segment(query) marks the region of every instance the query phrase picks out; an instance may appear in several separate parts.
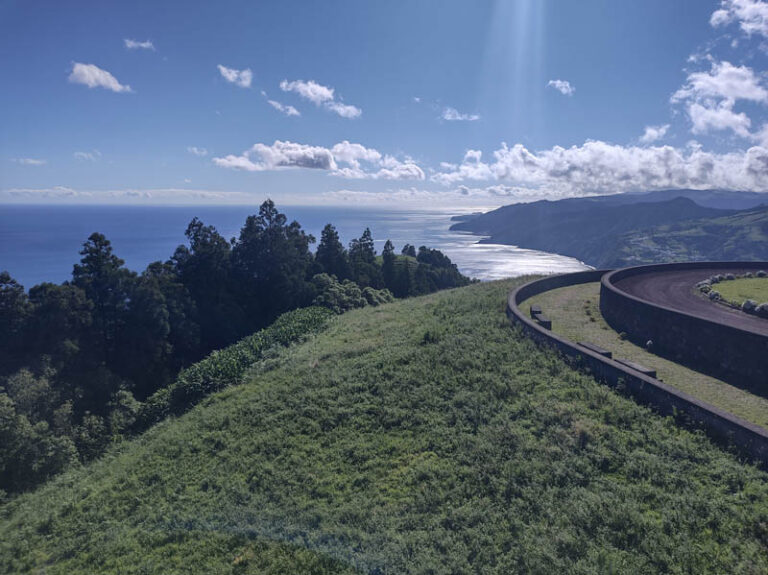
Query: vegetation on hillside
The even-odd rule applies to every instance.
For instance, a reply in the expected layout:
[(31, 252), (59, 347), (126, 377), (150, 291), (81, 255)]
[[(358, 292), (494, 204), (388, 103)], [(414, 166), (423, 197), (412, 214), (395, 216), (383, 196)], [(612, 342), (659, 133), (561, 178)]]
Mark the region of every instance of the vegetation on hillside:
[[(315, 255), (309, 249), (315, 239), (304, 232), (298, 222), (290, 222), (267, 200), (256, 214), (248, 217), (237, 239), (228, 240), (195, 217), (186, 230), (188, 245), (180, 245), (168, 261), (151, 263), (141, 275), (126, 268), (106, 237), (94, 232), (83, 245), (81, 262), (74, 266), (72, 280), (61, 285), (46, 283), (32, 287), (28, 293), (6, 271), (0, 274), (0, 490), (16, 492), (32, 487), (76, 461), (88, 461), (133, 429), (136, 416), (150, 408), (141, 404), (161, 389), (166, 394), (180, 393), (188, 387), (175, 381), (178, 373), (203, 357), (265, 327), (286, 312), (315, 304), (339, 313), (349, 309), (388, 302), (394, 296), (407, 297), (470, 283), (442, 253), (422, 247), (411, 256), (396, 256), (390, 241), (379, 258), (369, 229), (345, 249), (331, 223), (325, 227)], [(169, 406), (150, 405), (157, 413), (178, 408), (173, 397)], [(288, 342), (281, 336), (276, 336), (276, 343)]]
[[(464, 218), (451, 228), (490, 236), (486, 241), (554, 252), (577, 258), (597, 268), (620, 267), (650, 263), (696, 260), (763, 260), (768, 258), (768, 194), (754, 194), (743, 197), (743, 193), (687, 190), (671, 190), (646, 194), (623, 194), (509, 205), (481, 215)], [(730, 205), (741, 210), (722, 209)]]
[(768, 476), (710, 443), (703, 434), (688, 431), (574, 370), (549, 350), (540, 349), (510, 326), (503, 310), (510, 281), (476, 285), (344, 314), (319, 336), (256, 363), (247, 382), (215, 394), (181, 417), (168, 419), (81, 470), (70, 471), (34, 492), (16, 497), (0, 509), (0, 572), (27, 573), (298, 573), (765, 573), (768, 569)]

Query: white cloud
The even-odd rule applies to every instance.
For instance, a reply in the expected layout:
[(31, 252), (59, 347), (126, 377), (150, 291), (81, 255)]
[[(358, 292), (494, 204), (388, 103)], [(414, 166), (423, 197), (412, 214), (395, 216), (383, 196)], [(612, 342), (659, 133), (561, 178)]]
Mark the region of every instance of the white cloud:
[(82, 161), (89, 161), (93, 162), (97, 160), (97, 159), (101, 157), (101, 153), (97, 150), (94, 150), (91, 152), (76, 151), (73, 155), (75, 159)]
[(36, 166), (45, 165), (48, 161), (44, 159), (32, 158), (12, 158), (11, 161), (18, 164), (22, 165), (31, 166)]
[(710, 57), (711, 67), (709, 71), (695, 72), (689, 74), (685, 84), (671, 96), (671, 103), (682, 103), (685, 107), (692, 124), (692, 133), (703, 134), (713, 130), (730, 130), (740, 137), (751, 138), (749, 130), (752, 121), (744, 112), (735, 112), (734, 108), (739, 99), (763, 104), (768, 103), (768, 91), (751, 68), (744, 66), (735, 66), (728, 61), (718, 62)]
[(701, 104), (697, 102), (689, 103), (688, 112), (692, 125), (692, 134), (705, 134), (711, 131), (731, 130), (740, 137), (749, 138), (750, 134), (749, 130), (751, 123), (750, 118), (743, 112), (739, 113), (733, 112), (734, 100), (723, 100), (718, 105), (708, 104)]
[(749, 36), (754, 34), (758, 34), (764, 37), (768, 37), (768, 4), (762, 0), (722, 0), (720, 9), (716, 10), (712, 15), (710, 19), (710, 24), (714, 27), (721, 27), (736, 22), (742, 31)]
[(411, 179), (424, 180), (425, 175), (422, 169), (410, 158), (399, 160), (393, 156), (383, 155), (377, 150), (346, 141), (338, 143), (331, 148), (327, 148), (277, 140), (271, 145), (259, 143), (240, 155), (229, 155), (212, 159), (217, 166), (254, 172), (291, 168), (302, 168), (323, 170), (334, 176), (352, 179), (370, 179), (393, 180)]
[(246, 88), (250, 87), (252, 80), (252, 71), (248, 68), (241, 70), (227, 67), (219, 64), (217, 66), (222, 76), (227, 82), (232, 83), (240, 87)]
[(132, 50), (139, 49), (155, 51), (155, 48), (152, 41), (148, 40), (144, 41), (139, 41), (131, 39), (124, 39), (124, 44), (127, 49)]
[(199, 157), (204, 157), (208, 155), (208, 150), (205, 148), (193, 146), (189, 146), (188, 145), (187, 150), (189, 153)]
[(443, 120), (450, 121), (475, 121), (480, 119), (480, 115), (474, 114), (461, 113), (454, 108), (450, 107), (446, 107), (443, 111), (441, 116)]
[(587, 141), (583, 145), (564, 148), (557, 146), (548, 150), (532, 152), (520, 144), (509, 147), (505, 144), (493, 153), (493, 162), (482, 162), (473, 154), (455, 169), (434, 174), (431, 180), (447, 185), (454, 185), (467, 180), (504, 182), (516, 187), (563, 195), (577, 195), (674, 188), (714, 188), (762, 191), (768, 186), (768, 149), (758, 146), (742, 151), (719, 154), (703, 151), (698, 144), (683, 150), (669, 146), (640, 147), (615, 145), (600, 141)]
[(564, 95), (571, 96), (575, 91), (575, 87), (572, 86), (569, 81), (565, 80), (556, 79), (548, 81), (547, 87), (551, 87), (557, 90)]
[(277, 110), (288, 116), (301, 116), (300, 112), (294, 107), (290, 105), (285, 105), (275, 100), (267, 99), (268, 104)]
[(735, 66), (726, 61), (718, 62), (713, 60), (709, 72), (696, 72), (689, 74), (685, 85), (673, 94), (670, 100), (674, 103), (689, 100), (698, 100), (713, 99), (746, 100), (765, 103), (768, 99), (768, 91), (762, 85), (760, 81), (751, 68), (744, 66)]
[(111, 73), (92, 64), (86, 64), (75, 62), (68, 78), (68, 82), (86, 85), (90, 88), (101, 87), (118, 93), (125, 92), (132, 92), (130, 85), (122, 85)]
[(654, 126), (646, 126), (644, 133), (640, 138), (640, 142), (646, 144), (651, 143), (663, 138), (666, 134), (671, 125), (665, 123), (664, 125)]
[(22, 188), (0, 189), (0, 202), (18, 203), (39, 202), (106, 203), (117, 204), (154, 202), (159, 203), (193, 203), (209, 202), (219, 204), (225, 203), (242, 204), (253, 204), (253, 195), (241, 192), (233, 192), (179, 188), (96, 190), (80, 190), (64, 186), (55, 186), (48, 188)]
[(282, 91), (295, 93), (319, 107), (323, 107), (345, 118), (357, 118), (362, 114), (362, 110), (358, 107), (346, 104), (336, 99), (334, 89), (320, 84), (312, 80), (306, 81), (300, 80), (290, 81), (284, 80), (279, 84)]
[(279, 84), (282, 91), (289, 92), (294, 92), (315, 104), (320, 105), (334, 100), (334, 89), (322, 85), (317, 83), (312, 80), (306, 82), (302, 80), (290, 81), (284, 80)]

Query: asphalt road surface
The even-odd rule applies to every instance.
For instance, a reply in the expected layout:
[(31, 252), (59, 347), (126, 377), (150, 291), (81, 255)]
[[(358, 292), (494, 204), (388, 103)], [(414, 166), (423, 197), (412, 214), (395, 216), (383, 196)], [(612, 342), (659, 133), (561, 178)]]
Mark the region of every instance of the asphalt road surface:
[(747, 314), (710, 301), (698, 293), (695, 284), (713, 275), (728, 273), (741, 274), (754, 269), (741, 270), (730, 268), (725, 271), (721, 268), (645, 273), (623, 279), (614, 283), (616, 287), (627, 293), (646, 301), (738, 328), (768, 335), (768, 320)]

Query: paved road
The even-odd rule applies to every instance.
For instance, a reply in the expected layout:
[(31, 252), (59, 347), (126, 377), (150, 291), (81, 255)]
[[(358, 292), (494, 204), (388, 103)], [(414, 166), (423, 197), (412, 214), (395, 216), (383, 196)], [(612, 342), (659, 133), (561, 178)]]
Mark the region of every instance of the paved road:
[[(678, 271), (658, 272), (641, 274), (617, 281), (614, 285), (625, 292), (650, 302), (735, 327), (768, 335), (768, 320), (743, 313), (709, 301), (694, 291), (695, 284), (715, 274), (726, 272), (719, 268)], [(739, 274), (749, 270), (741, 270), (729, 268), (727, 273)]]

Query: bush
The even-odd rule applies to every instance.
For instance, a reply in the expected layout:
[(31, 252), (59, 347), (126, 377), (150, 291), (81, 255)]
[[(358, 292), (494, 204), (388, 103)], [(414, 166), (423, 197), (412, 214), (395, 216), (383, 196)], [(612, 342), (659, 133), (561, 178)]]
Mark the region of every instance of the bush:
[(362, 294), (368, 304), (374, 307), (386, 303), (391, 303), (395, 299), (388, 289), (377, 290), (370, 287), (363, 288)]
[(755, 314), (759, 316), (764, 318), (768, 318), (768, 303), (762, 303), (755, 308)]
[(755, 275), (751, 272), (746, 272), (744, 275), (745, 278), (753, 278), (754, 276)]
[(725, 279), (728, 280), (734, 280), (736, 279), (734, 275), (735, 274), (729, 273), (725, 275)]
[(743, 302), (743, 303), (741, 307), (742, 311), (746, 312), (747, 313), (754, 313), (757, 307), (757, 303), (752, 300), (748, 299)]
[(699, 288), (699, 289), (702, 293), (706, 294), (710, 292), (712, 289), (713, 288), (709, 285), (704, 285)]
[(713, 290), (709, 292), (708, 296), (710, 300), (714, 301), (718, 301), (722, 299), (721, 295), (718, 291)]
[(755, 273), (756, 277), (764, 278), (765, 277), (768, 275), (764, 270), (760, 270)]
[(152, 395), (140, 408), (137, 419), (137, 425), (140, 430), (160, 421), (169, 415), (182, 413), (210, 394), (241, 382), (246, 371), (270, 349), (279, 346), (286, 346), (299, 341), (307, 335), (321, 331), (327, 324), (333, 312), (321, 307), (310, 307), (296, 310), (283, 314), (270, 326), (226, 348), (212, 352), (209, 356), (181, 372), (174, 383)]
[(719, 276), (715, 275), (713, 277), (712, 275), (709, 279), (710, 284), (716, 284), (720, 282)]

